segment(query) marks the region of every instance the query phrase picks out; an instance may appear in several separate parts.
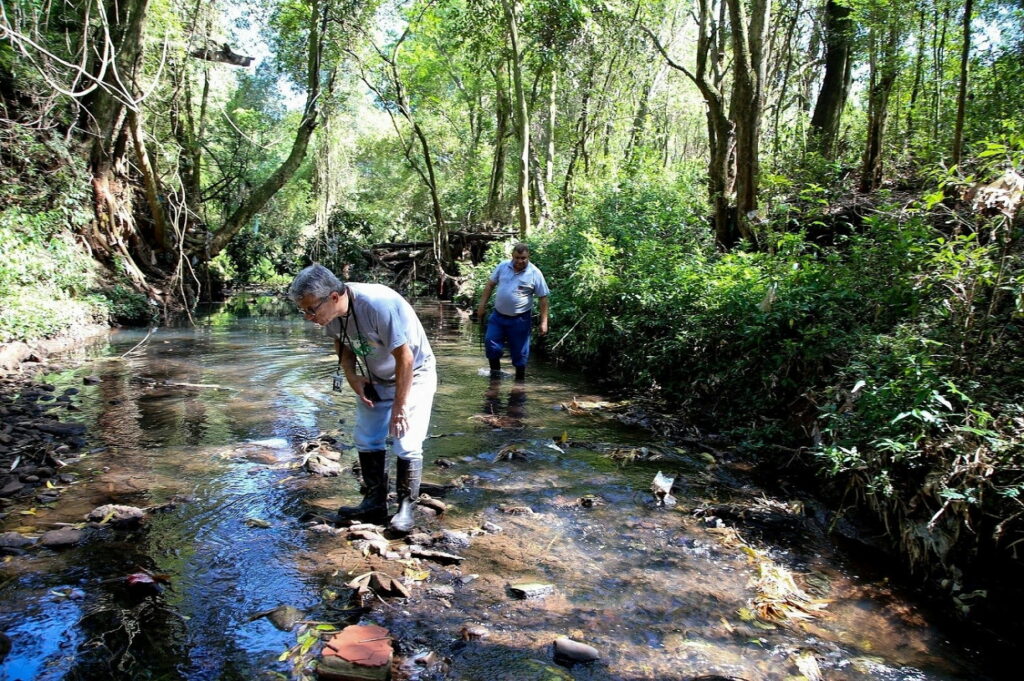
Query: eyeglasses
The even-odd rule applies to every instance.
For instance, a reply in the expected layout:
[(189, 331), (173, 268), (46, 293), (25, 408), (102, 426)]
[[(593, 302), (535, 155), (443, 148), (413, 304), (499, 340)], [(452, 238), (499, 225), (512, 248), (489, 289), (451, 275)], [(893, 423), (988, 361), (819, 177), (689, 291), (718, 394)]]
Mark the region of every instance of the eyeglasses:
[(305, 308), (301, 307), (298, 308), (301, 313), (306, 316), (315, 317), (320, 307), (328, 300), (330, 296), (319, 299), (321, 300), (314, 306)]

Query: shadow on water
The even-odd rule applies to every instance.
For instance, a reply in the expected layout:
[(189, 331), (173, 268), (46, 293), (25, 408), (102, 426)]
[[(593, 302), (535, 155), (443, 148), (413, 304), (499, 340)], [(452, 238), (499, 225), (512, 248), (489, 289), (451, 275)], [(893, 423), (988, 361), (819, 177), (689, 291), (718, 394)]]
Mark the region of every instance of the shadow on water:
[[(428, 528), (474, 532), (461, 567), (422, 563), (409, 600), (375, 604), (370, 618), (392, 630), (401, 656), (432, 649), (448, 662), (442, 668), (416, 670), (412, 677), (492, 681), (504, 679), (686, 679), (710, 673), (753, 680), (809, 677), (809, 657), (827, 679), (930, 680), (980, 678), (916, 605), (879, 580), (861, 578), (829, 543), (795, 523), (779, 537), (746, 535), (694, 516), (693, 510), (728, 498), (758, 495), (695, 453), (664, 445), (665, 458), (624, 463), (609, 454), (655, 445), (646, 432), (605, 417), (561, 408), (575, 399), (599, 400), (585, 380), (533, 359), (526, 383), (488, 379), (477, 327), (446, 304), (428, 301), (416, 305), (439, 358), (441, 380), (425, 454), (425, 481), (448, 488), (449, 513)], [(60, 523), (77, 523), (92, 509), (108, 502), (163, 509), (133, 533), (103, 528), (75, 548), (57, 553), (39, 548), (10, 558), (0, 572), (0, 626), (14, 645), (0, 672), (1, 679), (252, 679), (292, 673), (280, 654), (295, 643), (295, 635), (253, 615), (286, 603), (316, 619), (351, 622), (349, 611), (332, 611), (324, 595), (371, 566), (400, 574), (406, 566), (367, 559), (338, 537), (312, 535), (297, 519), (309, 510), (330, 509), (359, 497), (348, 456), (342, 478), (312, 479), (299, 469), (303, 442), (328, 432), (349, 448), (354, 405), (350, 396), (330, 392), (331, 346), (282, 301), (250, 297), (210, 310), (194, 328), (163, 328), (125, 356), (146, 334), (127, 331), (113, 336), (106, 351), (85, 368), (49, 377), (52, 384), (81, 387), (75, 418), (89, 425), (91, 453), (70, 467), (78, 479), (58, 505), (8, 515), (2, 529), (37, 534)], [(809, 593), (828, 602), (824, 615), (780, 625), (750, 616), (758, 565), (754, 556), (799, 574)], [(568, 670), (552, 665), (551, 642), (562, 634), (586, 641), (601, 650), (601, 662)], [(677, 476), (675, 508), (655, 508), (649, 485), (659, 470)], [(555, 591), (541, 600), (511, 598), (510, 583), (550, 583)], [(124, 578), (140, 571), (167, 581), (158, 592), (138, 591)], [(468, 623), (486, 627), (487, 639), (464, 641), (460, 634)], [(100, 377), (96, 385), (81, 385), (87, 374)], [(502, 530), (476, 533), (487, 522)]]

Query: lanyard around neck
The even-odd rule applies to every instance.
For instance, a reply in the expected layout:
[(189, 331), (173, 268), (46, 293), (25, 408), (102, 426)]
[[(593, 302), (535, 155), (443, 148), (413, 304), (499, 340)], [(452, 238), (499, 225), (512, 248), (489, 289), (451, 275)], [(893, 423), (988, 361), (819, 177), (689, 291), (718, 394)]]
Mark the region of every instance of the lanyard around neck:
[(355, 325), (355, 332), (362, 344), (362, 336), (359, 329), (358, 318), (357, 319), (353, 293), (348, 285), (345, 290), (348, 299), (349, 307), (342, 326), (342, 334), (350, 349), (355, 359), (356, 368), (366, 376), (368, 382), (373, 385), (372, 377), (364, 358), (362, 366), (360, 363), (361, 358), (347, 332), (348, 322), (351, 317)]

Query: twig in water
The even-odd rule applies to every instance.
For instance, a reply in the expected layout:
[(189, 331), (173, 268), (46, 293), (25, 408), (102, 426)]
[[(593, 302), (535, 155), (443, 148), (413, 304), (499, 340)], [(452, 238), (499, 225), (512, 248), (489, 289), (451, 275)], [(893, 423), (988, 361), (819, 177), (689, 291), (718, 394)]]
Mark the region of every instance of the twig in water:
[(152, 334), (156, 331), (158, 327), (152, 327), (149, 331), (145, 337), (138, 343), (129, 350), (120, 356), (120, 358), (124, 358), (133, 352), (138, 348), (148, 341)]

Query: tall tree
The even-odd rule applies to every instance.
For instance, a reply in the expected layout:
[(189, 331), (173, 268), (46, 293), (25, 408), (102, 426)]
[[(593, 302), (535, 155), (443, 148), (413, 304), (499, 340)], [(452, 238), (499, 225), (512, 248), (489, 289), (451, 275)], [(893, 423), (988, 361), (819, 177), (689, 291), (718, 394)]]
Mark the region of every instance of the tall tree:
[(768, 56), (766, 52), (771, 5), (771, 0), (728, 0), (731, 22), (734, 68), (733, 72), (732, 115), (736, 131), (736, 193), (737, 223), (742, 237), (756, 243), (756, 234), (751, 224), (758, 207), (758, 189), (760, 162), (760, 142), (764, 97), (765, 69)]
[(302, 6), (306, 16), (306, 97), (301, 120), (295, 134), (290, 153), (271, 175), (251, 193), (225, 221), (213, 236), (206, 254), (212, 258), (228, 245), (235, 235), (252, 220), (274, 195), (292, 176), (303, 161), (311, 138), (319, 122), (321, 100), (330, 90), (334, 79), (333, 66), (324, 62), (328, 21), (350, 20), (350, 17), (334, 15), (336, 9), (333, 0), (304, 0)]
[(696, 85), (705, 102), (710, 153), (708, 163), (708, 191), (713, 210), (713, 222), (716, 241), (720, 248), (729, 249), (739, 240), (740, 236), (733, 199), (735, 180), (735, 126), (729, 116), (723, 87), (725, 78), (724, 66), (726, 32), (725, 27), (726, 5), (724, 1), (716, 6), (713, 0), (698, 0), (698, 32), (694, 72), (672, 58), (655, 33), (645, 26), (643, 28), (670, 67), (681, 72)]
[(146, 278), (136, 261), (151, 261), (153, 244), (147, 242), (136, 219), (137, 210), (132, 201), (132, 184), (127, 157), (128, 145), (135, 142), (137, 150), (144, 142), (139, 133), (140, 88), (137, 82), (143, 56), (144, 34), (149, 0), (111, 0), (105, 5), (99, 4), (95, 42), (103, 47), (101, 55), (93, 64), (93, 79), (98, 85), (85, 102), (89, 139), (89, 166), (92, 182), (95, 221), (88, 240), (94, 251), (110, 258), (118, 257), (122, 260), (126, 273), (140, 286), (147, 286)]
[(852, 66), (853, 24), (850, 18), (851, 8), (837, 0), (827, 0), (824, 11), (825, 57), (825, 67), (823, 79), (810, 124), (812, 131), (812, 145), (826, 158), (834, 159), (841, 115), (845, 106), (852, 79)]
[(883, 178), (884, 142), (889, 110), (889, 99), (898, 74), (899, 49), (904, 33), (904, 28), (900, 17), (890, 14), (891, 7), (881, 1), (869, 6), (870, 25), (868, 37), (869, 43), (869, 73), (867, 134), (863, 154), (860, 181), (860, 189), (863, 193), (872, 191), (880, 186)]
[(516, 15), (514, 0), (502, 0), (510, 47), (511, 57), (510, 62), (513, 78), (515, 98), (516, 127), (520, 144), (518, 181), (517, 186), (517, 207), (520, 238), (526, 239), (531, 229), (531, 219), (529, 190), (530, 182), (530, 119), (523, 82), (523, 68), (518, 26), (519, 22)]
[(968, 86), (968, 79), (971, 45), (971, 24), (973, 13), (973, 0), (965, 0), (963, 12), (962, 33), (962, 46), (961, 53), (957, 111), (952, 154), (952, 161), (953, 165), (959, 165), (962, 157), (964, 124)]

